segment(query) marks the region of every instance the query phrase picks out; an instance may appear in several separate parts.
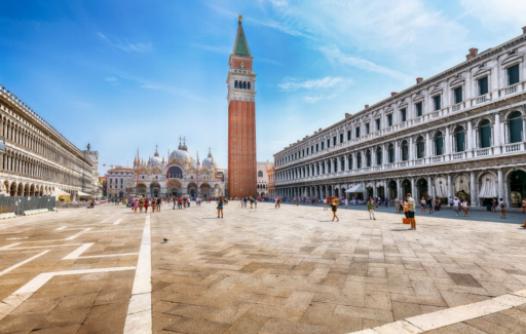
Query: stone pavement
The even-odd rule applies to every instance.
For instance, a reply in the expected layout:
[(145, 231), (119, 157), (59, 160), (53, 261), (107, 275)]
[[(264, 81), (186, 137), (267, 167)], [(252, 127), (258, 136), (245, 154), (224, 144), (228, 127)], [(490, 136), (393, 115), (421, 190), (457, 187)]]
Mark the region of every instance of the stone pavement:
[[(417, 217), (417, 231), (409, 231), (396, 213), (378, 212), (376, 221), (370, 221), (364, 210), (340, 210), (340, 223), (330, 223), (330, 210), (317, 207), (283, 205), (279, 210), (268, 204), (261, 204), (254, 210), (240, 208), (239, 202), (231, 202), (225, 208), (225, 219), (216, 220), (214, 203), (182, 210), (167, 209), (151, 215), (133, 214), (129, 209), (107, 205), (91, 209), (76, 209), (0, 222), (0, 333), (148, 333), (140, 328), (153, 320), (153, 333), (347, 333), (380, 326), (419, 315), (435, 318), (442, 316), (452, 307), (459, 306), (472, 317), (457, 317), (459, 321), (433, 330), (429, 333), (524, 333), (524, 317), (526, 306), (515, 293), (526, 289), (526, 232), (514, 224), (498, 224), (433, 216)], [(497, 308), (474, 303), (484, 301), (492, 305), (506, 294), (514, 295), (513, 306)], [(151, 296), (147, 277), (151, 268)], [(382, 333), (412, 333), (389, 330)], [(380, 333), (376, 328), (368, 333)]]

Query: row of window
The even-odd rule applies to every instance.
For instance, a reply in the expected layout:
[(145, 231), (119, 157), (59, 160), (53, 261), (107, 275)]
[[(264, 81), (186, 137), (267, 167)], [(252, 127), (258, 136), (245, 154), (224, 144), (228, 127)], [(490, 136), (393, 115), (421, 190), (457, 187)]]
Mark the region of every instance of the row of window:
[[(327, 160), (327, 164), (323, 163), (316, 163), (309, 165), (312, 167), (303, 167), (294, 169), (295, 172), (287, 171), (278, 173), (281, 179), (286, 176), (288, 179), (308, 176), (317, 175), (345, 170), (345, 156), (340, 157)], [(517, 111), (510, 113), (507, 119), (508, 135), (508, 143), (515, 143), (523, 141), (523, 125), (522, 114)], [(360, 152), (356, 152), (356, 169), (362, 168), (362, 155), (365, 155), (365, 167), (372, 167), (373, 152), (374, 152), (376, 165), (383, 165), (383, 148), (378, 146), (375, 150), (367, 149), (364, 153)], [(491, 124), (489, 120), (484, 119), (478, 123), (478, 148), (484, 148), (491, 147), (492, 143), (492, 135)], [(457, 126), (453, 132), (453, 148), (454, 152), (464, 152), (466, 149), (466, 131), (463, 126)], [(444, 154), (444, 145), (445, 137), (441, 131), (437, 131), (433, 137), (433, 155), (440, 156)], [(420, 159), (425, 157), (425, 138), (422, 136), (418, 136), (415, 142), (415, 158)], [(408, 140), (402, 140), (400, 147), (400, 161), (408, 161), (410, 158), (410, 145)], [(387, 163), (394, 163), (396, 159), (395, 152), (395, 145), (391, 142), (387, 147)], [(347, 155), (348, 163), (348, 170), (353, 170), (353, 154)]]
[(250, 90), (251, 88), (251, 83), (248, 81), (241, 81), (235, 80), (234, 84), (234, 88), (241, 89), (246, 89)]
[[(344, 141), (344, 133), (340, 133), (339, 138), (336, 136), (326, 140), (296, 152), (278, 160), (277, 163), (279, 165), (302, 158), (308, 155), (313, 154), (330, 147), (335, 145), (339, 142), (341, 145)], [(506, 69), (508, 85), (513, 85), (519, 82), (519, 63)], [(488, 75), (477, 79), (478, 93), (481, 97), (489, 92), (489, 80)], [(453, 103), (458, 104), (462, 102), (464, 97), (462, 85), (452, 88), (453, 98)], [(436, 111), (442, 109), (442, 94), (437, 94), (432, 96), (433, 109)], [(421, 117), (423, 114), (423, 101), (414, 102), (414, 108), (416, 117)], [(407, 122), (407, 108), (401, 108), (399, 111), (400, 122)], [(382, 128), (382, 118), (375, 118), (375, 130), (379, 132)], [(393, 113), (388, 113), (386, 116), (387, 127), (393, 126)], [(354, 127), (354, 138), (358, 139), (361, 135), (361, 126)], [(371, 129), (369, 121), (364, 124), (365, 135), (370, 134)], [(350, 129), (347, 132), (347, 141), (352, 140), (352, 133)]]

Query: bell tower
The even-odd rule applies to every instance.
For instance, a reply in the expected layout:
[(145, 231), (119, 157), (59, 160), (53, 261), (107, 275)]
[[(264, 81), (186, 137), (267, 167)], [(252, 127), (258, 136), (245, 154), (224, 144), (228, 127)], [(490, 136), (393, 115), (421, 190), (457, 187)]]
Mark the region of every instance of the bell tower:
[(256, 174), (256, 134), (255, 111), (255, 74), (252, 69), (253, 61), (244, 32), (242, 24), (242, 16), (239, 16), (236, 38), (232, 52), (229, 58), (229, 68), (227, 80), (228, 90), (228, 192), (230, 198), (237, 198), (245, 196), (255, 196), (257, 183)]

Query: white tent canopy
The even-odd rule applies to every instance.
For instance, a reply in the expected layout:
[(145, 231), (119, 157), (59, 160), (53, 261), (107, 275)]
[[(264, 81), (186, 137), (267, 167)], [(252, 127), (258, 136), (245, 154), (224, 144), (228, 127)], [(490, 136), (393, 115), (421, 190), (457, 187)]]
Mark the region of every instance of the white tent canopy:
[(496, 177), (492, 174), (486, 174), (481, 177), (481, 184), (479, 196), (481, 198), (493, 198), (497, 197), (497, 186)]
[(93, 196), (89, 194), (81, 191), (78, 191), (77, 196), (80, 197), (91, 197)]
[(61, 190), (63, 189), (55, 188), (53, 192), (53, 196), (70, 195), (68, 192)]
[(365, 191), (363, 184), (353, 184), (349, 189), (344, 192), (348, 193), (361, 193)]
[(438, 177), (437, 179), (436, 177), (435, 183), (436, 197), (443, 198), (449, 197), (448, 196), (447, 182), (446, 179), (443, 177)]

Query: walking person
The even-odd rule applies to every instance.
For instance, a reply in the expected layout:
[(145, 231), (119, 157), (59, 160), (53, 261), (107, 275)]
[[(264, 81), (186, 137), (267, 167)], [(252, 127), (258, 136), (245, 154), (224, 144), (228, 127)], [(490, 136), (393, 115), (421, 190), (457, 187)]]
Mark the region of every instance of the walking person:
[(453, 208), (454, 210), (458, 217), (460, 214), (460, 201), (456, 196), (453, 201)]
[(148, 207), (150, 206), (150, 202), (148, 198), (146, 198), (144, 203), (145, 213), (148, 213)]
[(151, 201), (152, 213), (155, 213), (157, 208), (157, 199), (155, 198), (154, 197)]
[(139, 211), (141, 214), (145, 203), (144, 198), (145, 197), (141, 197), (139, 200)]
[(157, 211), (160, 212), (161, 210), (162, 199), (159, 197), (157, 200)]
[(369, 219), (372, 220), (376, 220), (375, 215), (375, 203), (372, 197), (370, 197), (367, 203), (367, 207), (369, 214)]
[(411, 193), (409, 193), (408, 192), (406, 201), (407, 203), (407, 217), (410, 221), (411, 226), (411, 230), (416, 230), (415, 210), (415, 201), (412, 197)]
[(469, 205), (467, 200), (465, 199), (464, 199), (461, 204), (461, 207), (465, 217), (468, 216), (469, 212)]
[(217, 216), (218, 220), (220, 217), (222, 220), (223, 216), (223, 212), (224, 200), (223, 196), (221, 196), (218, 198), (217, 205)]
[(332, 222), (334, 222), (336, 218), (336, 223), (337, 222), (339, 222), (339, 218), (337, 215), (337, 209), (339, 204), (339, 199), (336, 197), (334, 197), (331, 202), (330, 204), (333, 216), (332, 218)]

